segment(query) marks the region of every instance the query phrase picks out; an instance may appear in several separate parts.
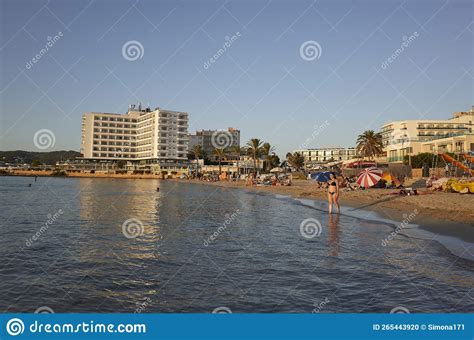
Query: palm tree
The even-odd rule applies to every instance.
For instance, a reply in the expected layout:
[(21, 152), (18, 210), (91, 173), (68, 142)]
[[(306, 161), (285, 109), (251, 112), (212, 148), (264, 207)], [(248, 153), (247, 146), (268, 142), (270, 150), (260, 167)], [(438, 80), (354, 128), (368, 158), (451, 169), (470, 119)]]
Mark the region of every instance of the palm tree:
[(286, 158), (287, 156), (287, 162), (289, 165), (297, 170), (300, 170), (304, 165), (304, 158), (300, 153), (296, 152), (294, 153), (287, 153)]
[(221, 162), (222, 160), (225, 156), (227, 152), (224, 148), (215, 148), (213, 152), (214, 155), (218, 158), (219, 170), (219, 174), (221, 174)]
[(267, 142), (262, 145), (262, 155), (264, 156), (265, 162), (265, 170), (268, 171), (272, 168), (274, 161), (274, 156), (275, 158), (274, 152), (275, 148), (271, 146), (268, 142)]
[(278, 167), (280, 164), (280, 160), (279, 156), (274, 153), (273, 153), (271, 157), (270, 166), (270, 171), (271, 169), (271, 168)]
[(381, 133), (376, 133), (372, 130), (366, 130), (362, 134), (358, 136), (357, 141), (357, 152), (364, 157), (368, 157), (370, 161), (374, 156), (383, 153), (383, 148), (382, 137)]
[(244, 153), (245, 151), (245, 149), (240, 147), (241, 146), (236, 145), (234, 146), (233, 146), (229, 149), (230, 153), (235, 155), (237, 159), (237, 175), (240, 176), (240, 169), (239, 167), (240, 157), (243, 151)]
[(196, 161), (196, 175), (197, 175), (199, 167), (199, 160), (202, 155), (203, 157), (203, 150), (201, 145), (196, 145), (192, 148), (192, 152)]
[(258, 172), (257, 171), (257, 161), (261, 155), (262, 153), (262, 149), (263, 141), (257, 138), (254, 138), (247, 142), (246, 147), (247, 151), (250, 156), (252, 156), (254, 165), (254, 173)]

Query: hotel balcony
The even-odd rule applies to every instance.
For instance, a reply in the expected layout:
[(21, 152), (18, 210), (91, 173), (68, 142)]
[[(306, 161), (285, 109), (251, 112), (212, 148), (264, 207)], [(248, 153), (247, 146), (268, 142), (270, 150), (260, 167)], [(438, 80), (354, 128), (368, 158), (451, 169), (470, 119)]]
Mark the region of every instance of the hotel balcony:
[(387, 157), (387, 161), (390, 163), (397, 162), (403, 162), (404, 156), (394, 156), (392, 157)]
[(469, 130), (469, 128), (465, 126), (451, 126), (447, 127), (439, 126), (424, 126), (420, 125), (416, 128), (418, 129), (429, 130)]

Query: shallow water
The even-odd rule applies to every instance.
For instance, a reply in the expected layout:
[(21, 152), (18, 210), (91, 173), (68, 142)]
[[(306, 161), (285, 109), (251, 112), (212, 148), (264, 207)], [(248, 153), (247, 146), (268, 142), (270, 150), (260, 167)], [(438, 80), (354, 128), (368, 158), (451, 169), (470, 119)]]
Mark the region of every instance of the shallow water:
[[(436, 241), (398, 235), (385, 246), (380, 244), (394, 229), (394, 225), (374, 219), (372, 215), (362, 218), (345, 215), (330, 217), (315, 204), (311, 205), (286, 197), (211, 186), (151, 180), (44, 178), (0, 177), (0, 312), (34, 312), (38, 307), (47, 306), (57, 312), (210, 312), (219, 307), (229, 308), (233, 312), (388, 312), (397, 307), (407, 308), (411, 313), (440, 312), (472, 312), (474, 308), (474, 279), (473, 262), (454, 255)], [(300, 223), (309, 218), (316, 219), (322, 227), (315, 223), (317, 234), (311, 238), (302, 237)], [(130, 223), (126, 234), (133, 237), (136, 230), (143, 232), (137, 238), (127, 238), (123, 231), (123, 223), (132, 218), (142, 223), (135, 231)]]

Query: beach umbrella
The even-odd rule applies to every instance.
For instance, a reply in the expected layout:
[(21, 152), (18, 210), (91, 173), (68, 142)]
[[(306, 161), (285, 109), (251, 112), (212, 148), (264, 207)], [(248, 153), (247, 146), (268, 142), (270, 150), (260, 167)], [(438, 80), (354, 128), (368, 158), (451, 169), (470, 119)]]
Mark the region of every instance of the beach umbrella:
[(276, 168), (272, 168), (270, 171), (270, 173), (281, 173), (286, 171), (283, 168), (279, 167), (274, 167)]
[(313, 174), (311, 177), (312, 180), (320, 182), (325, 182), (329, 181), (331, 172), (318, 172), (320, 173)]
[(388, 187), (389, 186), (392, 184), (397, 187), (400, 185), (400, 182), (396, 177), (389, 173), (385, 173), (382, 175), (382, 179), (384, 179), (387, 183)]
[(366, 188), (370, 187), (374, 185), (381, 179), (383, 172), (382, 170), (375, 167), (369, 167), (360, 172), (358, 176), (357, 183), (361, 186)]

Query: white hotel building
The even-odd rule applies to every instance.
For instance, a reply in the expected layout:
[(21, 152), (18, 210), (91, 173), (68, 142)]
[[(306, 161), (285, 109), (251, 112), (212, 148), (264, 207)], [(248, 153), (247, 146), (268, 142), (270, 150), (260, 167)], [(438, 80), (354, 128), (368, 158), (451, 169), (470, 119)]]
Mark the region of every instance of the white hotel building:
[(166, 110), (157, 108), (152, 111), (150, 108), (142, 109), (140, 105), (136, 110), (135, 105), (131, 105), (127, 113), (123, 114), (91, 112), (84, 113), (82, 120), (82, 141), (81, 152), (86, 160), (106, 162), (113, 162), (121, 160), (126, 161), (128, 165), (155, 170), (186, 163), (188, 147), (188, 113)]
[(356, 149), (353, 147), (346, 148), (342, 147), (328, 147), (324, 148), (320, 148), (299, 150), (293, 151), (299, 153), (304, 157), (305, 167), (308, 168), (313, 168), (313, 167), (331, 162), (337, 162), (350, 160), (356, 158)]
[(474, 106), (470, 111), (464, 112), (454, 112), (452, 119), (436, 120), (412, 120), (396, 121), (384, 124), (381, 129), (382, 139), (388, 162), (402, 162), (405, 155), (415, 155), (421, 152), (465, 152), (474, 151)]

